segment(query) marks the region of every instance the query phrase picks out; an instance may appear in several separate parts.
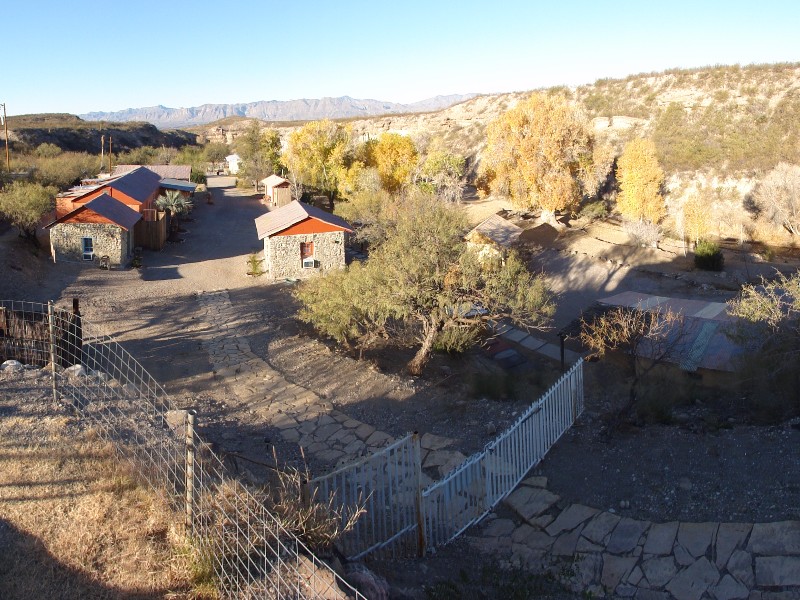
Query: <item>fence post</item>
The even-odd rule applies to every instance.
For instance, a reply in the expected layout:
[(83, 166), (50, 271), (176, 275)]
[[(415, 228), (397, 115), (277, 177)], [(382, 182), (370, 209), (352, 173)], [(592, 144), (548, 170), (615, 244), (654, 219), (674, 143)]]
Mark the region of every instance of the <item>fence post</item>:
[(417, 521), (417, 534), (418, 556), (424, 557), (426, 550), (426, 537), (424, 511), (422, 491), (421, 464), (421, 456), (420, 437), (416, 430), (412, 435), (412, 451), (414, 466), (414, 474), (416, 491), (415, 498), (415, 509)]
[(54, 403), (57, 403), (58, 399), (56, 375), (56, 350), (55, 327), (55, 317), (54, 313), (53, 302), (49, 300), (48, 305), (49, 344), (51, 369), (52, 391), (53, 399)]
[(194, 516), (194, 472), (196, 452), (194, 429), (195, 431), (195, 419), (196, 415), (195, 411), (190, 409), (186, 413), (185, 441), (186, 449), (185, 488), (186, 497), (185, 495), (186, 507), (185, 524), (187, 533), (191, 533)]

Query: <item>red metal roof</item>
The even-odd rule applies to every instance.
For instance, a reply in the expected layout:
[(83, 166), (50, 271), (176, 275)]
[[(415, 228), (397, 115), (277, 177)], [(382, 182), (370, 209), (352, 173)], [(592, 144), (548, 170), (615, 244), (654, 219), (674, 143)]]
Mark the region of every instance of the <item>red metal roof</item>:
[(103, 194), (82, 205), (46, 226), (48, 228), (60, 223), (66, 222), (79, 213), (85, 211), (91, 211), (105, 218), (126, 230), (131, 230), (136, 223), (143, 217), (140, 214), (123, 203), (113, 198), (107, 194)]
[(310, 217), (342, 229), (348, 232), (353, 232), (352, 227), (341, 218), (314, 206), (301, 203), (295, 200), (284, 206), (260, 216), (255, 219), (255, 223), (259, 240), (272, 236)]

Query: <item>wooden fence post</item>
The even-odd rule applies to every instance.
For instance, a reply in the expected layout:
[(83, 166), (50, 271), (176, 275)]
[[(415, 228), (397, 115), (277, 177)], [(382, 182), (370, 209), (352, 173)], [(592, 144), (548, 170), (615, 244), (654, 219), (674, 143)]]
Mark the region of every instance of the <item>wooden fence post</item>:
[(195, 418), (196, 414), (194, 410), (188, 410), (186, 414), (185, 440), (186, 450), (185, 487), (186, 496), (185, 497), (186, 502), (185, 511), (186, 511), (185, 520), (186, 531), (191, 534), (194, 517), (194, 471), (196, 454), (195, 437), (194, 433), (195, 427)]
[(56, 373), (56, 350), (55, 327), (55, 317), (54, 313), (53, 302), (49, 300), (48, 305), (49, 344), (51, 369), (52, 389), (53, 400), (56, 404), (58, 400)]
[(420, 438), (419, 433), (415, 431), (412, 436), (412, 450), (415, 475), (415, 485), (416, 489), (415, 500), (415, 507), (417, 522), (417, 534), (418, 556), (424, 557), (426, 550), (426, 537), (424, 511), (422, 491), (421, 464), (421, 453)]

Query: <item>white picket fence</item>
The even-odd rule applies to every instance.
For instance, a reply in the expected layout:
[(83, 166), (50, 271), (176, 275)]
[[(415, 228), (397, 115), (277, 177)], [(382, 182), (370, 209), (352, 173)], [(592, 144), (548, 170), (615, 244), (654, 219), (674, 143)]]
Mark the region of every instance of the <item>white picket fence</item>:
[(542, 460), (547, 452), (583, 411), (583, 361), (579, 361), (556, 382), (540, 399), (529, 407), (512, 426), (478, 453), (470, 457), (441, 481), (436, 482), (422, 492), (423, 502), (424, 539), (427, 549), (437, 548), (451, 541), (470, 526), (476, 523), (513, 490), (531, 469)]
[(308, 482), (306, 495), (310, 500), (326, 500), (333, 496), (336, 505), (344, 511), (352, 510), (355, 505), (364, 506), (366, 512), (357, 522), (354, 528), (338, 540), (342, 550), (348, 558), (355, 559), (384, 548), (390, 548), (390, 556), (404, 556), (416, 554), (419, 517), (418, 512), (418, 498), (421, 488), (421, 467), (419, 438), (415, 435), (407, 435), (381, 451)]
[(420, 486), (421, 469), (419, 439), (416, 434), (407, 436), (386, 449), (367, 458), (309, 482), (309, 493), (323, 499), (333, 497), (336, 504), (345, 508), (366, 499), (367, 514), (357, 528), (344, 538), (344, 552), (353, 559), (382, 549), (396, 556), (419, 555), (448, 543), (482, 518), (515, 488), (583, 411), (583, 364), (580, 360), (519, 417), (515, 423), (478, 453), (473, 455), (443, 479), (424, 489)]

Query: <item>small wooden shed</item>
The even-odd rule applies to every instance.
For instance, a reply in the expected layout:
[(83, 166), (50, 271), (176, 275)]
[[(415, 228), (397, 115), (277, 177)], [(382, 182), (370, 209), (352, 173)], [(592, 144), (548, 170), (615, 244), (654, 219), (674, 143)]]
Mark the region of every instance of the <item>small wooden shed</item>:
[(294, 201), (254, 219), (259, 240), (264, 240), (264, 256), (267, 275), (274, 279), (283, 278), (307, 278), (325, 270), (345, 268), (345, 234), (353, 232), (352, 227), (341, 218), (316, 207)]
[(502, 254), (518, 242), (523, 229), (496, 214), (487, 218), (464, 236), (468, 244), (476, 248), (481, 255), (495, 255)]
[(264, 202), (269, 206), (281, 207), (289, 204), (292, 200), (291, 196), (290, 183), (288, 180), (275, 174), (273, 174), (259, 182), (264, 186), (265, 191)]

